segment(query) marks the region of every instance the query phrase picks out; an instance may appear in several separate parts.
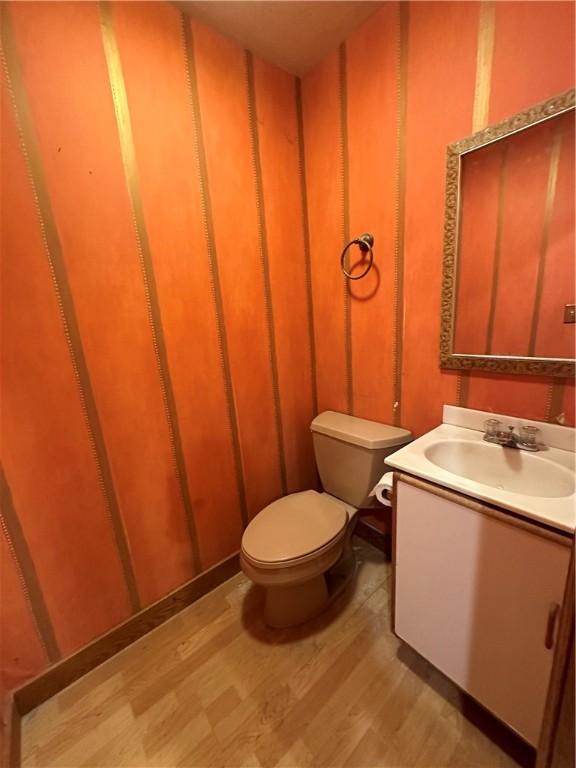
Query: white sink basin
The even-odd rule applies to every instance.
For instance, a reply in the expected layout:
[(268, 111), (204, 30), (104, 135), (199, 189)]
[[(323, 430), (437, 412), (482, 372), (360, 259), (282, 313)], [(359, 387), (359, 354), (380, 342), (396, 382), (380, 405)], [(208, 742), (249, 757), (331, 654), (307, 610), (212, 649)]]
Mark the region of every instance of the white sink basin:
[(533, 497), (550, 498), (559, 498), (573, 495), (575, 488), (574, 475), (570, 470), (544, 458), (545, 454), (533, 454), (517, 449), (505, 449), (496, 445), (459, 440), (441, 440), (428, 445), (424, 451), (425, 457), (435, 465), (451, 473), (497, 489)]
[[(573, 535), (576, 528), (576, 429), (544, 423), (525, 421), (512, 417), (450, 406), (444, 406), (444, 423), (413, 441), (386, 458), (385, 463), (395, 469), (470, 496)], [(488, 443), (483, 440), (483, 426), (486, 418), (499, 418), (506, 427), (513, 426), (517, 432), (520, 424), (527, 423), (540, 428), (542, 441), (546, 446), (543, 450), (533, 453)]]

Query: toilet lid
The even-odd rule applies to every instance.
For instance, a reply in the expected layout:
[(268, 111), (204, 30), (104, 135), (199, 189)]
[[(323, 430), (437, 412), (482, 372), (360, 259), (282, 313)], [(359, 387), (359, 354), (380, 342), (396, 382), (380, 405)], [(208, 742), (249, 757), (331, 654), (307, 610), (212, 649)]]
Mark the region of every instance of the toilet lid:
[(245, 554), (252, 560), (269, 563), (286, 561), (303, 557), (323, 547), (342, 532), (346, 525), (348, 517), (345, 506), (329, 496), (312, 490), (288, 495), (268, 505), (250, 522), (243, 535), (242, 548)]

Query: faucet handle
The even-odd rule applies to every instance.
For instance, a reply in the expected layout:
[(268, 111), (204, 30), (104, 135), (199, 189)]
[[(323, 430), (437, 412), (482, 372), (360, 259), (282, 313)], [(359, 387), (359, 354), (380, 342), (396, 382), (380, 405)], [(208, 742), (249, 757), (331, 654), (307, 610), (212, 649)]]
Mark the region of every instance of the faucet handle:
[(490, 418), (484, 422), (485, 432), (486, 436), (491, 437), (495, 437), (501, 428), (501, 421), (494, 418)]
[(537, 441), (541, 430), (537, 427), (530, 425), (520, 425), (520, 441), (524, 446), (528, 447), (537, 448)]

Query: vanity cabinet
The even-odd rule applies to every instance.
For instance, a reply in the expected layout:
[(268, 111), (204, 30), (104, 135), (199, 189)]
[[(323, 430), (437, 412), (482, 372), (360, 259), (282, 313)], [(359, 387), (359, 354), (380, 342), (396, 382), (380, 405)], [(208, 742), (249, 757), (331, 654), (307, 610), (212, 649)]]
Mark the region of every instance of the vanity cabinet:
[(538, 744), (553, 658), (560, 608), (562, 604), (570, 558), (571, 539), (434, 485), (402, 476), (396, 478), (394, 521), (394, 632), (462, 688), (534, 746)]

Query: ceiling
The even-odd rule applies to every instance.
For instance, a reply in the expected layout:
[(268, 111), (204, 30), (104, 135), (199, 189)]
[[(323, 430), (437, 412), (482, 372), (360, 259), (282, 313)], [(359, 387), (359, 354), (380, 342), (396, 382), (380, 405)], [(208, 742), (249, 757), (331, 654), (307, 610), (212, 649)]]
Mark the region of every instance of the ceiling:
[(177, 2), (187, 13), (219, 31), (260, 57), (295, 75), (303, 76), (319, 61), (383, 4), (377, 0), (271, 0), (218, 0), (190, 1)]

